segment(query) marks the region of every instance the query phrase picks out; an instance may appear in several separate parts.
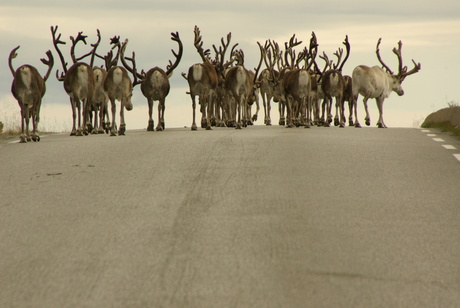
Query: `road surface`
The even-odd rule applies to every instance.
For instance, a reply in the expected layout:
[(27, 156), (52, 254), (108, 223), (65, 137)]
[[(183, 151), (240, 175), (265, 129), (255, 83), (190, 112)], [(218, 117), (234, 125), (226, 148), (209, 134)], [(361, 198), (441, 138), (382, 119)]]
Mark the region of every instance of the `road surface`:
[(223, 128), (193, 132), (188, 128), (167, 129), (162, 132), (128, 131), (126, 136), (112, 137), (105, 135), (71, 137), (66, 134), (44, 136), (39, 143), (20, 144), (3, 141), (0, 145), (0, 307), (460, 307), (460, 161), (453, 155), (460, 152), (460, 142), (448, 136), (429, 136), (429, 132), (408, 128), (294, 128), (254, 126), (239, 130)]

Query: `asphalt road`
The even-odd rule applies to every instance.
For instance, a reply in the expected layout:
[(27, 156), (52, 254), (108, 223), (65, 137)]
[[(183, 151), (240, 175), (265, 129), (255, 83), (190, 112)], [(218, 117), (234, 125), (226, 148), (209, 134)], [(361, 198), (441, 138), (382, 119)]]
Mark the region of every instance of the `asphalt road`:
[[(0, 146), (0, 307), (460, 307), (460, 163), (444, 145), (418, 129), (336, 128), (294, 128), (256, 126), (240, 130), (223, 128), (193, 132), (188, 128), (168, 129), (162, 132), (128, 131), (126, 136), (114, 137), (103, 135), (76, 137), (65, 135), (45, 135), (39, 143), (18, 144), (1, 141)], [(445, 143), (460, 149), (460, 141), (443, 135)]]

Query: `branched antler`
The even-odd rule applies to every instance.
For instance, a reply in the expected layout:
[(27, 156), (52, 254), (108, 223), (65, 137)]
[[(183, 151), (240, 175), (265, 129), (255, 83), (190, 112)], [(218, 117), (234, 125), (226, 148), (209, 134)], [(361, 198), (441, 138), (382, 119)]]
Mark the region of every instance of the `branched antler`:
[(56, 77), (59, 81), (63, 81), (64, 77), (67, 72), (67, 63), (64, 58), (61, 51), (60, 50), (58, 45), (63, 45), (67, 43), (65, 42), (60, 39), (61, 38), (61, 34), (60, 32), (56, 38), (57, 29), (58, 31), (58, 26), (56, 25), (55, 27), (51, 26), (51, 31), (53, 40), (53, 44), (59, 56), (62, 66), (64, 72), (59, 75), (59, 70), (56, 70)]
[(40, 59), (42, 63), (48, 66), (48, 69), (46, 73), (43, 78), (45, 82), (46, 82), (50, 75), (52, 69), (54, 65), (54, 59), (52, 54), (50, 50), (49, 49), (46, 53), (48, 59), (42, 58)]
[[(124, 55), (128, 41), (128, 39), (127, 38), (121, 46), (120, 51), (120, 59), (124, 67), (132, 74), (134, 79), (133, 83), (133, 87), (141, 83), (145, 77), (145, 75), (144, 71), (141, 71), (141, 73), (138, 73), (137, 71), (135, 59), (135, 54), (134, 50), (132, 53), (132, 57), (125, 57)], [(126, 62), (126, 60), (130, 61), (132, 63), (132, 67)]]
[(203, 47), (203, 43), (201, 34), (199, 29), (198, 26), (195, 26), (194, 31), (194, 45), (196, 48), (198, 52), (204, 63), (209, 62), (210, 62), (209, 53), (210, 55), (210, 50), (208, 49), (204, 50)]
[(176, 59), (175, 63), (173, 64), (171, 60), (169, 62), (169, 66), (168, 64), (166, 74), (169, 78), (171, 76), (174, 69), (178, 66), (182, 56), (183, 52), (183, 45), (180, 39), (179, 34), (178, 32), (172, 32), (171, 35), (171, 40), (175, 41), (177, 42), (179, 46), (179, 50), (177, 54), (172, 48), (171, 50), (173, 54)]
[(386, 69), (389, 74), (394, 75), (393, 71), (385, 64), (381, 58), (380, 53), (379, 47), (381, 42), (381, 38), (379, 38), (376, 48), (376, 51), (377, 57), (379, 61), (385, 69)]
[(414, 65), (414, 68), (409, 71), (407, 66), (403, 66), (402, 53), (402, 43), (400, 40), (398, 43), (398, 49), (394, 48), (393, 47), (393, 52), (397, 55), (398, 59), (398, 76), (402, 79), (403, 79), (409, 75), (413, 74), (417, 72), (421, 69), (421, 63), (416, 63), (413, 59), (412, 61)]

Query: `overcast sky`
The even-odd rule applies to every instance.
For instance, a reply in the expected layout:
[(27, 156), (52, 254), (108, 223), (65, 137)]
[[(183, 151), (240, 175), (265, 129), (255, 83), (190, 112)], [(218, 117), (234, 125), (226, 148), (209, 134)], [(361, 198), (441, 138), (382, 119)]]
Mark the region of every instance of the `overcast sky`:
[[(196, 24), (200, 27), (205, 48), (211, 48), (231, 31), (233, 44), (237, 42), (244, 51), (248, 68), (253, 69), (257, 64), (259, 53), (257, 42), (272, 39), (282, 44), (294, 34), (307, 45), (313, 30), (316, 34), (320, 51), (331, 55), (342, 43), (347, 34), (351, 45), (350, 57), (344, 68), (344, 73), (350, 75), (355, 66), (362, 64), (371, 66), (378, 64), (375, 52), (376, 41), (381, 37), (381, 54), (384, 60), (393, 70), (397, 72), (397, 59), (391, 50), (402, 39), (404, 63), (412, 69), (412, 59), (423, 64), (420, 72), (407, 78), (403, 85), (406, 94), (399, 98), (394, 92), (384, 103), (385, 123), (390, 127), (412, 127), (431, 112), (447, 106), (448, 101), (460, 102), (459, 56), (460, 52), (460, 2), (448, 0), (371, 1), (365, 0), (333, 1), (300, 1), (294, 0), (274, 1), (270, 0), (196, 1), (187, 0), (141, 1), (94, 0), (88, 1), (17, 0), (0, 6), (0, 42), (0, 121), (9, 124), (19, 120), (19, 108), (10, 91), (12, 77), (7, 64), (8, 55), (13, 48), (19, 45), (18, 56), (13, 63), (15, 69), (23, 64), (32, 64), (44, 75), (46, 68), (39, 59), (45, 57), (45, 52), (50, 49), (55, 57), (55, 66), (47, 84), (47, 92), (42, 104), (41, 127), (50, 130), (70, 130), (71, 118), (70, 103), (61, 83), (56, 80), (54, 71), (62, 68), (52, 44), (50, 26), (58, 25), (63, 40), (70, 41), (68, 36), (76, 36), (80, 30), (87, 36), (88, 45), (79, 45), (77, 52), (82, 54), (89, 51), (89, 44), (96, 41), (96, 28), (101, 31), (102, 41), (97, 52), (106, 54), (111, 37), (118, 34), (122, 39), (129, 38), (128, 53), (136, 52), (137, 66), (146, 70), (155, 66), (165, 68), (169, 60), (173, 60), (171, 49), (177, 49), (177, 44), (170, 40), (170, 33), (178, 31), (184, 44), (184, 55), (171, 80), (171, 91), (166, 101), (165, 119), (167, 128), (190, 126), (192, 121), (191, 99), (186, 93), (189, 84), (179, 75), (200, 59), (193, 45), (193, 29)], [(137, 86), (133, 96), (134, 109), (126, 113), (128, 129), (146, 128), (148, 119), (147, 102)], [(372, 126), (378, 118), (375, 102), (370, 101)], [(360, 123), (364, 124), (364, 110), (361, 99), (358, 104)], [(64, 54), (70, 63), (68, 44), (62, 47)], [(277, 104), (272, 107), (273, 120), (278, 118)], [(261, 102), (261, 109), (258, 124), (263, 124), (263, 108)], [(154, 116), (157, 122), (156, 102)]]

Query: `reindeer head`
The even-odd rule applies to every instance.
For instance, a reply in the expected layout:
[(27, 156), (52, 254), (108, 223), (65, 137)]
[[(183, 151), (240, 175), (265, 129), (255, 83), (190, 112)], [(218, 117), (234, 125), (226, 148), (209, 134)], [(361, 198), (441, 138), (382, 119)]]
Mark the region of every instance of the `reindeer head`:
[(398, 48), (393, 48), (393, 53), (395, 53), (398, 58), (398, 73), (394, 74), (392, 70), (385, 64), (381, 58), (379, 50), (379, 46), (381, 42), (381, 38), (379, 38), (376, 48), (377, 57), (379, 61), (386, 70), (387, 74), (391, 75), (393, 83), (392, 86), (392, 90), (400, 96), (404, 95), (404, 91), (402, 87), (402, 83), (405, 79), (408, 76), (418, 72), (421, 68), (421, 64), (416, 62), (412, 59), (414, 66), (409, 72), (407, 66), (403, 66), (402, 51), (402, 43), (400, 40), (398, 43)]

